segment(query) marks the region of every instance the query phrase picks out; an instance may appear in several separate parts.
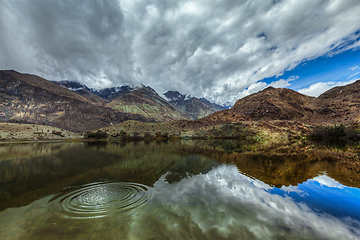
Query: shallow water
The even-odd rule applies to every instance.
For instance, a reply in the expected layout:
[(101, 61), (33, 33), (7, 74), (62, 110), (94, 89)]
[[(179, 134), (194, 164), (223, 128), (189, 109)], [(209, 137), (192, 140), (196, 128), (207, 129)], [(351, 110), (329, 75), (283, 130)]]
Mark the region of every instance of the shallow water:
[[(0, 192), (1, 196), (0, 217), (0, 239), (360, 239), (360, 194), (358, 173), (350, 169), (339, 167), (336, 159), (324, 153), (285, 156), (273, 155), (245, 155), (214, 150), (214, 143), (203, 141), (179, 141), (177, 142), (134, 142), (113, 144), (99, 143), (61, 143), (12, 145), (0, 146), (0, 163)], [(231, 142), (225, 142), (224, 146), (231, 146)]]

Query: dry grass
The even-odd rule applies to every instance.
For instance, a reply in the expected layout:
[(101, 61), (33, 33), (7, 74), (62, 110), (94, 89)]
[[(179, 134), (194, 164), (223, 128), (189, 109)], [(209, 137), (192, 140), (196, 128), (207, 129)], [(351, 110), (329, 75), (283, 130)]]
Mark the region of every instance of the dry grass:
[(68, 131), (54, 127), (50, 126), (33, 124), (28, 124), (6, 123), (0, 123), (0, 141), (17, 141), (22, 140), (26, 141), (49, 140), (56, 140), (77, 139), (81, 139), (83, 134), (79, 134)]

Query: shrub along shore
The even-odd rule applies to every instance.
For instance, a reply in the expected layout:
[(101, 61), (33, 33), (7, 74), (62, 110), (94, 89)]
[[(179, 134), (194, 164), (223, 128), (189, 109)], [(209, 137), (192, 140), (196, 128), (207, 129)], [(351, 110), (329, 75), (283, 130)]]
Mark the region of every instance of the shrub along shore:
[(179, 121), (159, 123), (145, 123), (134, 121), (128, 121), (107, 127), (84, 133), (75, 133), (50, 126), (31, 124), (0, 123), (0, 142), (34, 141), (73, 140), (95, 140), (130, 141), (139, 140), (154, 141), (189, 139), (231, 139), (246, 140), (254, 143), (259, 142), (263, 143), (270, 142), (283, 142), (301, 140), (311, 140), (321, 142), (325, 144), (336, 144), (340, 142), (350, 142), (355, 144), (360, 141), (360, 128), (357, 122), (346, 125), (342, 124), (338, 125), (309, 125), (295, 121), (248, 121), (222, 124), (213, 126), (201, 125), (197, 125), (190, 121)]

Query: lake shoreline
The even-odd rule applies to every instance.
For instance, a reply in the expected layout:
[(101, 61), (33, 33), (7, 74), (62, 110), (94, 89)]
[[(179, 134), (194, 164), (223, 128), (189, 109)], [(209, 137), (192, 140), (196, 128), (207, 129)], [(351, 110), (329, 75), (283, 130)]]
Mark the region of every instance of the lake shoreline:
[[(67, 143), (91, 143), (110, 144), (146, 143), (157, 142), (192, 142), (196, 143), (207, 142), (212, 142), (212, 147), (202, 147), (197, 150), (202, 154), (214, 154), (218, 152), (232, 153), (240, 155), (259, 155), (266, 154), (284, 156), (296, 155), (320, 152), (328, 153), (331, 158), (336, 160), (339, 164), (360, 173), (360, 144), (354, 141), (342, 142), (346, 145), (338, 145), (330, 142), (318, 141), (313, 141), (304, 134), (297, 135), (285, 133), (279, 134), (265, 134), (260, 132), (260, 134), (244, 136), (189, 136), (181, 137), (167, 136), (151, 137), (135, 136), (120, 136), (114, 137), (107, 135), (107, 138), (86, 138), (85, 134), (72, 135), (67, 138), (60, 138), (57, 134), (46, 134), (53, 137), (48, 139), (44, 138), (36, 139), (34, 138), (30, 139), (30, 136), (39, 135), (46, 135), (42, 133), (38, 134), (31, 133), (32, 128), (28, 129), (28, 125), (21, 125), (26, 127), (28, 135), (27, 139), (14, 138), (20, 135), (13, 135), (13, 138), (0, 139), (0, 146), (28, 144)], [(39, 125), (39, 130), (43, 127)], [(49, 128), (49, 126), (44, 127)]]

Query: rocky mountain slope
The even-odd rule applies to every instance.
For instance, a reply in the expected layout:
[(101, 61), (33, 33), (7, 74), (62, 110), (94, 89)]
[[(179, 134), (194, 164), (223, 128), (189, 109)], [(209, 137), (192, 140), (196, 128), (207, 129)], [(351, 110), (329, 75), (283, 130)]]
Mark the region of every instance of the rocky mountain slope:
[(304, 95), (289, 89), (285, 89), (269, 87), (257, 93), (250, 95), (238, 100), (235, 104), (231, 109), (232, 112), (236, 112), (238, 114), (242, 114), (248, 117), (252, 120), (289, 120), (305, 118), (312, 116), (315, 110), (313, 105), (315, 98)]
[(99, 102), (83, 96), (54, 83), (33, 75), (19, 73), (15, 71), (0, 71), (0, 121), (19, 123), (31, 123), (48, 125), (57, 127), (75, 132), (83, 132), (93, 130), (114, 123), (118, 123), (127, 120), (152, 121), (142, 116), (134, 114), (120, 112), (107, 107), (100, 106)]
[(320, 95), (317, 99), (318, 100), (317, 105), (321, 112), (325, 121), (337, 123), (339, 122), (348, 122), (360, 117), (360, 79), (355, 82), (351, 84), (345, 86), (335, 87), (331, 89)]
[(121, 87), (116, 87), (100, 89), (99, 90), (93, 89), (91, 89), (92, 93), (93, 93), (98, 96), (105, 100), (106, 102), (110, 102), (114, 100), (119, 97), (129, 93), (135, 90), (135, 88), (128, 86), (119, 86)]
[[(94, 91), (78, 83), (68, 82), (54, 83), (33, 75), (23, 74), (13, 71), (0, 71), (0, 121), (5, 122), (42, 124), (57, 127), (76, 132), (83, 132), (122, 122), (126, 120), (135, 120), (145, 122), (161, 122), (178, 120), (179, 130), (188, 127), (195, 129), (199, 127), (207, 127), (230, 123), (234, 123), (253, 121), (290, 121), (311, 124), (328, 123), (337, 124), (341, 123), (356, 124), (360, 116), (360, 79), (351, 85), (333, 88), (316, 98), (307, 96), (288, 89), (277, 89), (271, 87), (238, 100), (232, 108), (210, 113), (219, 109), (204, 99), (190, 98), (177, 92), (169, 92), (165, 95), (169, 102), (164, 99), (149, 87), (142, 86), (138, 88), (124, 87), (109, 89), (104, 92), (95, 94)], [(189, 119), (198, 119), (193, 122)]]
[(164, 94), (165, 98), (171, 103), (189, 113), (191, 117), (191, 120), (195, 120), (204, 117), (217, 111), (223, 110), (226, 109), (219, 105), (210, 102), (204, 98), (199, 99), (197, 98), (186, 95), (181, 94), (177, 91), (169, 91), (165, 93)]
[(348, 85), (335, 87), (325, 92), (318, 97), (318, 99), (328, 100), (330, 99), (335, 100), (333, 99), (338, 99), (346, 101), (355, 102), (359, 102), (360, 92), (360, 79), (355, 82), (351, 84)]
[[(337, 131), (344, 131), (339, 133), (342, 137), (352, 141), (358, 141), (360, 128), (360, 96), (359, 91), (360, 79), (356, 82), (347, 86), (332, 89), (317, 98), (307, 96), (288, 89), (276, 89), (271, 87), (257, 93), (255, 93), (237, 101), (235, 105), (230, 109), (219, 111), (197, 120), (182, 120), (160, 123), (141, 123), (133, 121), (127, 121), (102, 129), (114, 137), (127, 138), (131, 137), (156, 138), (223, 138), (258, 139), (268, 139), (271, 143), (267, 147), (273, 148), (277, 144), (281, 145), (286, 141), (291, 141), (313, 133), (315, 128), (320, 127), (325, 131), (333, 129)], [(336, 125), (334, 124), (344, 124), (345, 126)], [(317, 124), (325, 124), (325, 126), (319, 125)]]
[(225, 104), (222, 106), (211, 102), (204, 98), (200, 98), (199, 100), (205, 104), (209, 106), (216, 111), (220, 111), (225, 109), (229, 109), (231, 106), (229, 104)]
[(63, 87), (79, 94), (95, 102), (101, 102), (102, 106), (109, 102), (119, 97), (131, 92), (135, 90), (135, 88), (128, 86), (124, 86), (108, 88), (96, 89), (90, 88), (85, 85), (80, 83), (76, 81), (71, 81), (66, 80), (62, 81), (51, 81)]
[(154, 120), (159, 122), (176, 120), (183, 119), (190, 119), (190, 115), (185, 111), (175, 106), (168, 102), (157, 94), (156, 91), (149, 87), (142, 85), (142, 86), (133, 91), (119, 97), (107, 104), (107, 106), (111, 108), (122, 112), (129, 113), (135, 113)]
[[(36, 76), (28, 74), (22, 74), (15, 71), (0, 71), (0, 77), (1, 81), (0, 86), (0, 121), (18, 123), (28, 123), (49, 125), (76, 132), (83, 132), (88, 131), (127, 120), (136, 120), (146, 122), (159, 122), (183, 119), (195, 119), (209, 113), (209, 108), (198, 99), (196, 104), (190, 104), (190, 106), (202, 105), (207, 112), (197, 112), (195, 116), (190, 114), (183, 109), (179, 108), (168, 102), (160, 96), (151, 88), (143, 86), (136, 89), (128, 86), (124, 86), (115, 88), (109, 88), (98, 90), (91, 89), (75, 81), (68, 81), (52, 82)], [(194, 113), (195, 110), (191, 108), (186, 108)]]
[(275, 88), (271, 87), (238, 100), (231, 109), (214, 113), (200, 120), (206, 122), (236, 122), (240, 119), (252, 121), (281, 120), (295, 120), (310, 124), (331, 123), (333, 124), (348, 123), (360, 116), (360, 79), (354, 83), (343, 87), (336, 87), (324, 93), (317, 98), (307, 96), (289, 89)]
[[(136, 95), (139, 99), (143, 99), (147, 98), (151, 99), (155, 96), (150, 95), (145, 91), (139, 91), (135, 94), (130, 94), (132, 92), (141, 87), (135, 87), (125, 86), (109, 88), (99, 89), (98, 90), (89, 88), (86, 86), (74, 81), (61, 81), (56, 83), (85, 97), (101, 105), (108, 103), (111, 103), (107, 105), (114, 109), (130, 113), (137, 113), (147, 117), (153, 118), (157, 121), (163, 121), (181, 119), (195, 120), (201, 118), (217, 111), (225, 109), (224, 107), (211, 102), (204, 98), (200, 99), (186, 95), (183, 95), (176, 91), (169, 91), (163, 95), (164, 99), (153, 90), (152, 92), (156, 94), (157, 102), (163, 103), (156, 107), (160, 109), (164, 107), (169, 108), (168, 104), (164, 103), (164, 100), (176, 106), (175, 111), (176, 113), (171, 113), (170, 109), (156, 110), (160, 115), (165, 114), (169, 114), (174, 117), (170, 117), (156, 116), (155, 112), (148, 107), (138, 105), (137, 107), (129, 107), (130, 103), (126, 101), (122, 103), (120, 102), (128, 97), (121, 97), (129, 94), (132, 96)], [(154, 107), (157, 104), (151, 101), (147, 103)], [(137, 102), (142, 102), (138, 100)]]
[(101, 106), (105, 106), (106, 102), (103, 98), (93, 93), (92, 89), (89, 88), (85, 85), (78, 83), (80, 82), (74, 81), (55, 81), (57, 82), (52, 81), (57, 84), (58, 84), (63, 87), (76, 93), (79, 94), (84, 97), (91, 101), (93, 104)]

